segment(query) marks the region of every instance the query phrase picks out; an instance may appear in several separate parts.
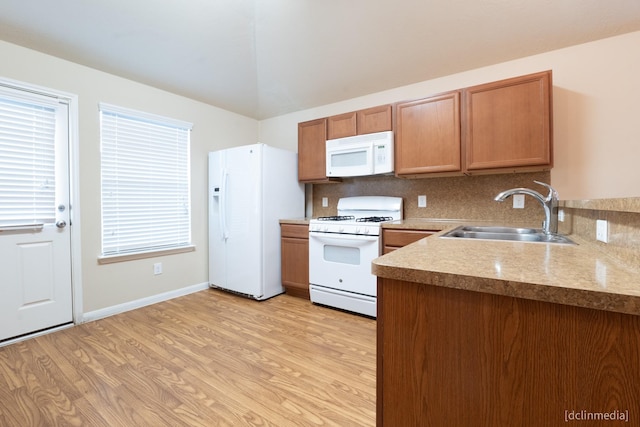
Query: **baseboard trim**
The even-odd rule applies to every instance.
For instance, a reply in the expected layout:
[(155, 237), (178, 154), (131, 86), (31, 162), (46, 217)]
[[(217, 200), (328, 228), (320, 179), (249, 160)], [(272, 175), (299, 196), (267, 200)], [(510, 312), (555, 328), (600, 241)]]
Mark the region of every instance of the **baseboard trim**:
[(81, 319), (77, 323), (84, 323), (104, 318), (136, 309), (193, 293), (210, 288), (209, 285), (206, 281), (205, 283), (198, 284), (175, 290), (132, 301), (117, 305), (89, 312), (83, 314)]

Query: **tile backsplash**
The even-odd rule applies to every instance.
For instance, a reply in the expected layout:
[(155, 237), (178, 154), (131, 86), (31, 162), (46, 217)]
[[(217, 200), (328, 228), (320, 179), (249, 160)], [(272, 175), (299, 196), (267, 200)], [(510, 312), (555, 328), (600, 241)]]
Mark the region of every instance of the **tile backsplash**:
[[(387, 176), (362, 177), (344, 179), (342, 183), (328, 184), (317, 184), (313, 186), (313, 217), (336, 215), (338, 198), (353, 196), (403, 196), (404, 218), (468, 219), (524, 222), (541, 223), (544, 218), (544, 212), (540, 203), (529, 196), (525, 197), (525, 209), (514, 209), (511, 197), (503, 203), (494, 201), (494, 197), (500, 192), (514, 187), (527, 187), (546, 195), (548, 190), (532, 181), (550, 182), (550, 172), (526, 173), (413, 179), (405, 179)], [(418, 195), (426, 195), (427, 205), (424, 209), (418, 207)], [(328, 200), (328, 207), (322, 207), (322, 200), (325, 196)]]
[[(575, 234), (590, 242), (594, 243), (601, 250), (611, 256), (637, 268), (640, 264), (640, 198), (622, 198), (620, 199), (610, 199), (561, 202), (561, 207), (565, 213), (565, 221), (559, 224), (559, 232), (565, 234)], [(606, 220), (608, 224), (608, 243), (596, 241), (596, 220)]]

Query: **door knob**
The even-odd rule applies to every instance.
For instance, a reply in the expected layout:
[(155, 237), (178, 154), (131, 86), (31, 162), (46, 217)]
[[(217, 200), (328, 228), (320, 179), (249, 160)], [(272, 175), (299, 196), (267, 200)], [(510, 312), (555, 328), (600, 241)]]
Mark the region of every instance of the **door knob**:
[(61, 228), (67, 227), (65, 226), (67, 225), (66, 221), (62, 220), (60, 220), (55, 223), (56, 227)]

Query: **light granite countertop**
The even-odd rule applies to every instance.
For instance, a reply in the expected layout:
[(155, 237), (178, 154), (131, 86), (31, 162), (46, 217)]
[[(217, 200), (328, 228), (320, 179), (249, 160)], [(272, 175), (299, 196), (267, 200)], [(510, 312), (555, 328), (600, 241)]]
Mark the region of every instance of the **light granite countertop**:
[[(640, 315), (640, 268), (628, 265), (608, 255), (596, 246), (573, 235), (569, 236), (577, 245), (439, 238), (446, 231), (460, 224), (462, 220), (439, 220), (417, 219), (401, 221), (394, 224), (384, 224), (389, 228), (413, 228), (445, 230), (375, 259), (372, 266), (372, 273), (379, 277), (542, 301), (631, 314)], [(485, 224), (481, 221), (471, 221), (464, 224)]]

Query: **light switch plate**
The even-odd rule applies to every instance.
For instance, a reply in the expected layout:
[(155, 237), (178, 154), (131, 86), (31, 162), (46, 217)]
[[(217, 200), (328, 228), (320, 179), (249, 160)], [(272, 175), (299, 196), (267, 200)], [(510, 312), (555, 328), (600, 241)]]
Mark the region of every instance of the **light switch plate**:
[(427, 205), (427, 200), (426, 195), (419, 195), (418, 198), (418, 207), (421, 208), (425, 208)]
[(596, 239), (601, 242), (608, 243), (608, 222), (605, 220), (597, 220), (596, 223)]
[(328, 198), (326, 197), (322, 197), (322, 207), (328, 207)]
[(513, 195), (513, 208), (516, 209), (524, 209), (525, 205), (525, 198), (524, 194), (515, 194), (517, 195)]

